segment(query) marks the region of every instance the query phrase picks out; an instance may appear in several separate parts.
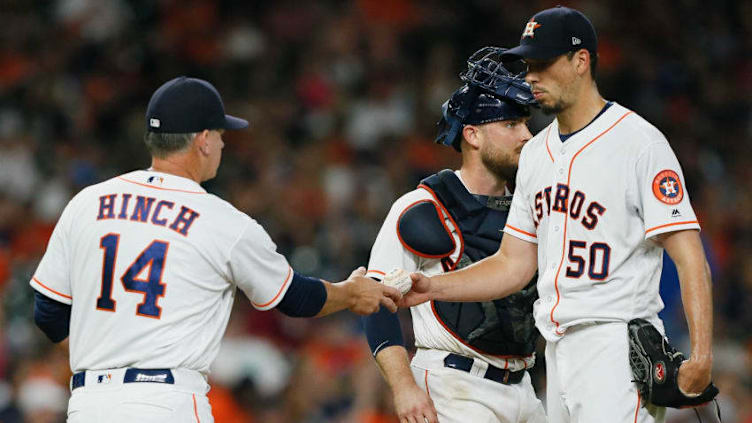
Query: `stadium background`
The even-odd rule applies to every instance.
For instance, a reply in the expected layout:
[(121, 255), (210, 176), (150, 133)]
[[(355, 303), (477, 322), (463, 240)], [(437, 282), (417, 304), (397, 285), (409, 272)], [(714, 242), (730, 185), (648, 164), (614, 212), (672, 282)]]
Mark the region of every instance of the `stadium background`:
[[(153, 89), (180, 73), (209, 79), (220, 89), (230, 113), (250, 119), (251, 130), (227, 134), (224, 161), (217, 178), (205, 186), (261, 222), (299, 272), (342, 280), (354, 267), (366, 264), (371, 244), (392, 201), (434, 170), (458, 165), (459, 155), (431, 143), (441, 104), (458, 85), (457, 75), (472, 52), (485, 45), (515, 46), (524, 23), (535, 12), (556, 4), (549, 1), (499, 1), (377, 0), (296, 2), (287, 0), (268, 2), (188, 0), (1, 0), (0, 37), (0, 422), (63, 422), (68, 392), (67, 344), (54, 346), (32, 325), (32, 290), (27, 285), (57, 218), (68, 199), (84, 186), (133, 169), (149, 167), (142, 141), (145, 106)], [(748, 163), (752, 137), (752, 56), (752, 1), (608, 1), (584, 0), (561, 2), (586, 12), (598, 29), (600, 61), (597, 80), (603, 95), (641, 113), (667, 135), (683, 166), (690, 195), (703, 227), (702, 234), (713, 270), (715, 305), (715, 371), (725, 423), (752, 422), (752, 259), (752, 168)], [(391, 422), (390, 395), (372, 361), (355, 316), (344, 314), (319, 320), (292, 320), (276, 312), (259, 313), (240, 296), (213, 373), (211, 398), (217, 422)], [(687, 352), (687, 337), (676, 279), (669, 265), (662, 285), (668, 334)], [(693, 412), (670, 412), (669, 423), (696, 421)], [(544, 384), (542, 358), (536, 372), (536, 385)], [(535, 133), (545, 121), (538, 116), (530, 129)]]

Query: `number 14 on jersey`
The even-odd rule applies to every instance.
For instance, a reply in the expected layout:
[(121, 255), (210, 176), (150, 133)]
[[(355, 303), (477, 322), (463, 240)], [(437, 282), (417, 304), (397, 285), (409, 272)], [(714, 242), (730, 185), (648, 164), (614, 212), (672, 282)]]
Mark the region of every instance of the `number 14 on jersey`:
[[(133, 261), (120, 278), (121, 283), (126, 291), (143, 295), (143, 301), (137, 306), (136, 313), (141, 316), (160, 319), (161, 314), (161, 308), (158, 304), (158, 299), (164, 296), (166, 285), (162, 283), (162, 279), (169, 243), (165, 241), (154, 240)], [(116, 310), (117, 301), (113, 297), (112, 288), (120, 238), (120, 234), (110, 233), (101, 238), (100, 247), (103, 251), (103, 257), (101, 291), (96, 303), (96, 309), (111, 312)], [(143, 272), (147, 278), (140, 278)]]

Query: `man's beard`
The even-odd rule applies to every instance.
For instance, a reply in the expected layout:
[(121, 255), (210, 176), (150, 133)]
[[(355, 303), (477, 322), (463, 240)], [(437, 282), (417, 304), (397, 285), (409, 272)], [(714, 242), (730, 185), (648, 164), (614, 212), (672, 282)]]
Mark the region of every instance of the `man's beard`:
[(488, 170), (499, 178), (504, 180), (508, 183), (514, 183), (518, 167), (518, 161), (516, 156), (519, 152), (512, 153), (512, 154), (503, 152), (499, 150), (494, 151), (490, 149), (482, 149), (480, 153), (482, 162)]
[(551, 115), (556, 115), (567, 109), (571, 104), (567, 103), (561, 96), (556, 98), (552, 105), (546, 105), (542, 103), (539, 103), (541, 109), (544, 114)]
[(560, 98), (552, 106), (548, 106), (541, 104), (540, 106), (543, 113), (547, 115), (556, 115), (563, 111), (567, 106)]

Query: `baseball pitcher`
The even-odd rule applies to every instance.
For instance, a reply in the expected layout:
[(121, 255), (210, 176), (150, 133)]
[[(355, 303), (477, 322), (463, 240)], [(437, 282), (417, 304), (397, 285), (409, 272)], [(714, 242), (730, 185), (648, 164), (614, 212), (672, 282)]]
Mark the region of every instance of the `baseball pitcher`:
[[(534, 305), (535, 323), (546, 341), (547, 412), (550, 423), (662, 422), (666, 406), (697, 405), (685, 399), (700, 396), (708, 402), (717, 392), (710, 382), (711, 365), (712, 311), (710, 274), (699, 235), (699, 224), (690, 202), (680, 165), (663, 133), (634, 112), (600, 96), (594, 79), (597, 60), (597, 37), (591, 22), (582, 13), (564, 6), (540, 11), (525, 24), (520, 45), (504, 53), (508, 59), (523, 58), (529, 67), (525, 78), (543, 111), (556, 115), (556, 119), (523, 147), (514, 196), (500, 249), (490, 258), (457, 272), (435, 276), (414, 274), (414, 292), (405, 297), (405, 306), (427, 301), (477, 301), (504, 297), (524, 287), (537, 269), (539, 298)], [(657, 397), (641, 395), (637, 381), (652, 361), (638, 359), (636, 345), (661, 345), (660, 340), (643, 330), (646, 323), (660, 334), (663, 330), (658, 314), (663, 306), (658, 293), (664, 248), (676, 264), (690, 333), (692, 351), (689, 359), (674, 365), (674, 359), (654, 368), (657, 381), (671, 385), (682, 394), (669, 401), (655, 401)], [(633, 374), (632, 364), (643, 361)]]

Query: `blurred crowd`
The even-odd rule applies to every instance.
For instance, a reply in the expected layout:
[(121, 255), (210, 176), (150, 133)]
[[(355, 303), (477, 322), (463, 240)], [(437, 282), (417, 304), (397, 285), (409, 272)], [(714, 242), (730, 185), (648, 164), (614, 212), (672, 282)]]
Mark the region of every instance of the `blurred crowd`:
[[(515, 46), (525, 22), (536, 12), (559, 3), (550, 1), (330, 0), (311, 2), (284, 0), (265, 2), (190, 0), (3, 0), (0, 4), (0, 216), (0, 422), (64, 422), (70, 374), (66, 342), (53, 346), (32, 323), (32, 289), (27, 285), (63, 206), (83, 187), (150, 164), (143, 142), (145, 106), (154, 88), (180, 74), (210, 79), (223, 95), (228, 112), (251, 120), (251, 129), (226, 134), (223, 162), (217, 178), (204, 185), (262, 223), (297, 271), (337, 282), (368, 260), (371, 245), (392, 201), (427, 175), (459, 164), (459, 156), (448, 148), (432, 144), (441, 105), (459, 84), (457, 76), (471, 52), (486, 45)], [(715, 305), (714, 374), (725, 423), (752, 423), (752, 261), (752, 166), (747, 162), (752, 144), (752, 2), (740, 0), (620, 1), (579, 0), (559, 2), (581, 10), (593, 20), (599, 36), (598, 85), (603, 96), (636, 110), (665, 133), (682, 163), (688, 191), (703, 228), (702, 234), (713, 272)], [(212, 373), (210, 398), (217, 422), (394, 422), (390, 395), (369, 353), (357, 317), (345, 313), (318, 320), (290, 319), (275, 311), (259, 313), (240, 295)], [(668, 263), (661, 289), (666, 306), (663, 315), (671, 339), (688, 352), (688, 339), (675, 272)], [(671, 412), (668, 423), (695, 422), (694, 412)], [(543, 354), (535, 373), (539, 396), (544, 397)], [(530, 123), (535, 134), (551, 117), (537, 115)], [(401, 312), (409, 340), (409, 313)]]

